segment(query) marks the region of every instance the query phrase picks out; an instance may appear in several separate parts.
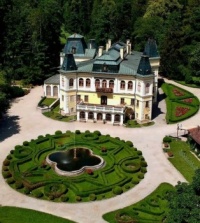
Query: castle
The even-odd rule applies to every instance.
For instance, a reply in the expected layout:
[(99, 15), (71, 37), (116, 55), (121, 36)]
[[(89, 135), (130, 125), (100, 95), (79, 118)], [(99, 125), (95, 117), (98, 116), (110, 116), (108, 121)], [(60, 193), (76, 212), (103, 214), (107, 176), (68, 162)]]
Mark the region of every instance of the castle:
[(153, 105), (157, 100), (157, 92), (158, 72), (160, 60), (155, 40), (149, 39), (144, 48), (144, 52), (140, 52), (132, 50), (132, 45), (129, 39), (124, 43), (120, 41), (112, 44), (110, 39), (106, 44), (106, 47), (101, 46), (97, 47), (94, 39), (90, 39), (87, 45), (83, 36), (77, 34), (73, 34), (68, 39), (63, 51), (60, 55), (60, 68), (59, 73), (45, 80), (44, 85), (44, 96), (49, 97), (60, 98), (60, 108), (64, 115), (77, 114), (77, 121), (91, 121), (109, 123), (122, 125), (127, 114), (131, 119), (135, 119), (139, 122), (149, 122), (152, 118), (152, 111)]

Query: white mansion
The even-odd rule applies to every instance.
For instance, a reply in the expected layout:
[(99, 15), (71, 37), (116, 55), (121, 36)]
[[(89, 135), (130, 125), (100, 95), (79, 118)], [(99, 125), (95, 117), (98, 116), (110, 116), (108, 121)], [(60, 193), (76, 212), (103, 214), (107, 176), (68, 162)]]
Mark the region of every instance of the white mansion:
[(152, 117), (152, 111), (153, 103), (157, 101), (157, 81), (160, 58), (157, 51), (157, 47), (155, 41), (150, 38), (147, 42), (143, 53), (132, 50), (131, 44), (128, 39), (126, 43), (118, 42), (111, 44), (111, 39), (106, 43), (106, 47), (100, 46), (97, 50), (95, 40), (91, 39), (87, 45), (82, 35), (74, 34), (68, 38), (67, 42), (63, 51), (60, 56), (60, 69), (59, 74), (53, 76), (44, 81), (44, 95), (47, 97), (55, 97), (60, 99), (60, 108), (63, 114), (68, 115), (76, 113), (78, 121), (91, 121), (117, 123), (122, 125), (125, 117), (128, 114), (131, 118), (135, 119), (139, 122), (148, 122)]

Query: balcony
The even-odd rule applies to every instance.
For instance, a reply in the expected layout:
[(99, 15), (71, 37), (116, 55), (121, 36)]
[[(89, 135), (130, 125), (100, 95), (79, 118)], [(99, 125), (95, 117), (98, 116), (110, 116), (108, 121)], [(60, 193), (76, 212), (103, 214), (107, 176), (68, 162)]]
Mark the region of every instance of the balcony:
[(93, 105), (81, 104), (77, 104), (77, 110), (88, 111), (101, 112), (114, 113), (123, 114), (124, 112), (124, 107), (109, 106)]
[(113, 93), (113, 88), (106, 88), (96, 87), (96, 92), (105, 93)]

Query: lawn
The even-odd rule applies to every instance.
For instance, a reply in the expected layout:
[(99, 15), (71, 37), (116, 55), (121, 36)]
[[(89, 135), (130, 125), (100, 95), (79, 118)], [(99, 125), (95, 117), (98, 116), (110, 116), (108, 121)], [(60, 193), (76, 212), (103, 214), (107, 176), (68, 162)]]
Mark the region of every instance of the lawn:
[(166, 214), (168, 210), (168, 202), (166, 198), (167, 198), (169, 192), (175, 189), (174, 188), (173, 186), (167, 183), (162, 183), (155, 191), (145, 198), (137, 203), (121, 209), (108, 213), (104, 214), (103, 217), (107, 222), (112, 223), (126, 222), (130, 223), (134, 222), (141, 223), (162, 223), (165, 218)]
[(155, 124), (153, 121), (151, 122), (140, 124), (135, 120), (128, 120), (126, 124), (125, 122), (125, 126), (129, 128), (137, 128), (150, 126)]
[[(108, 135), (103, 135), (98, 131), (90, 132), (88, 130), (82, 133), (78, 129), (74, 132), (68, 131), (64, 133), (60, 131), (56, 131), (54, 135), (48, 135), (44, 136), (40, 135), (37, 139), (33, 139), (29, 142), (24, 140), (23, 145), (18, 145), (12, 149), (3, 163), (2, 173), (7, 183), (14, 189), (26, 195), (56, 202), (74, 202), (99, 200), (112, 197), (120, 194), (135, 186), (137, 184), (143, 179), (147, 170), (147, 164), (145, 161), (141, 151), (139, 151), (134, 147), (132, 142), (121, 140), (117, 137), (113, 138)], [(46, 161), (47, 155), (54, 153), (69, 152), (74, 148), (89, 148), (95, 155), (99, 156), (103, 159), (105, 164), (99, 169), (95, 169), (91, 171), (91, 167), (87, 167), (80, 175), (74, 176), (65, 176), (59, 175), (54, 171), (55, 167), (50, 164)], [(84, 156), (84, 163), (85, 161), (87, 156)], [(78, 158), (82, 156), (77, 155)]]
[(179, 140), (172, 140), (172, 142), (170, 144), (170, 149), (166, 151), (172, 152), (173, 156), (172, 158), (169, 158), (169, 160), (175, 167), (185, 178), (187, 181), (191, 183), (196, 169), (199, 168), (200, 168), (200, 160), (195, 157), (191, 152), (189, 144), (183, 141)]
[(23, 208), (12, 207), (8, 206), (1, 206), (0, 209), (0, 222), (5, 223), (40, 223), (44, 222), (53, 223), (72, 223), (75, 221), (72, 221), (59, 217), (41, 212)]
[(165, 83), (162, 83), (162, 88), (166, 96), (166, 100), (167, 110), (166, 119), (167, 123), (176, 123), (186, 119), (192, 116), (198, 112), (199, 108), (199, 102), (198, 98), (191, 93), (174, 85)]
[(49, 106), (57, 99), (53, 98), (46, 98), (42, 101), (41, 106)]

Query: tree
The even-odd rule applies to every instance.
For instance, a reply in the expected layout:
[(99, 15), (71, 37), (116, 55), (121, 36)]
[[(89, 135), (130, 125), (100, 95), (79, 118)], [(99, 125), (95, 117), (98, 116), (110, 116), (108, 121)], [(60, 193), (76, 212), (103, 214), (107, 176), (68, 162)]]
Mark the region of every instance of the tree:
[(169, 197), (169, 208), (170, 210), (167, 216), (167, 222), (170, 223), (196, 223), (200, 222), (200, 215), (199, 211), (200, 203), (200, 193), (199, 195), (200, 189), (200, 169), (197, 169), (195, 173), (192, 184), (178, 182), (178, 185), (175, 186), (176, 190), (171, 192), (170, 196)]

